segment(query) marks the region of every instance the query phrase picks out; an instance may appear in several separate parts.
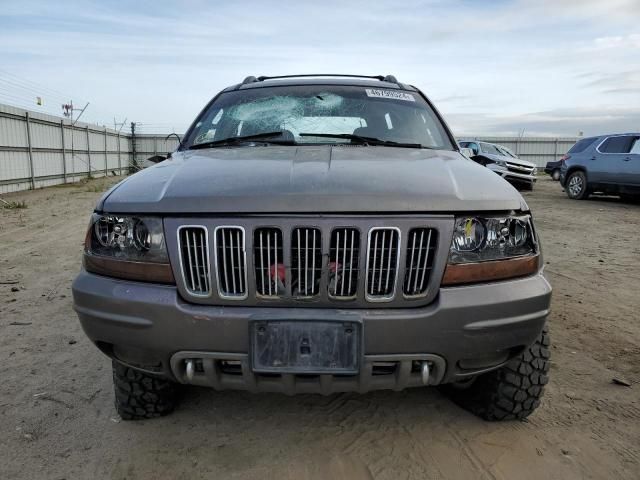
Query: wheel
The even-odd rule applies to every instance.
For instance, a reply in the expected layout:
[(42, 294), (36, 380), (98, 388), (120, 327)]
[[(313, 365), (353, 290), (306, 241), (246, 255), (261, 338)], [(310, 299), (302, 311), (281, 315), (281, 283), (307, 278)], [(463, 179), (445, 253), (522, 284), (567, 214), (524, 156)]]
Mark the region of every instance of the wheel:
[(560, 178), (560, 170), (558, 169), (554, 169), (551, 175), (551, 176), (554, 181), (558, 181)]
[(475, 377), (475, 381), (464, 380), (462, 384), (445, 385), (445, 391), (450, 398), (459, 405), (482, 418), (489, 421), (495, 421), (523, 419), (529, 416), (540, 404), (540, 400), (543, 395), (544, 387), (548, 382), (549, 361), (550, 353), (549, 348), (550, 342), (546, 324), (544, 329), (534, 343), (517, 357), (511, 360), (504, 366), (496, 370)]
[(584, 199), (588, 197), (588, 186), (586, 176), (584, 172), (580, 171), (572, 172), (567, 179), (565, 189), (569, 198), (574, 199)]
[(177, 401), (178, 386), (173, 382), (147, 374), (113, 361), (112, 365), (115, 396), (115, 407), (120, 417), (124, 420), (138, 420), (158, 417), (166, 415), (173, 411)]

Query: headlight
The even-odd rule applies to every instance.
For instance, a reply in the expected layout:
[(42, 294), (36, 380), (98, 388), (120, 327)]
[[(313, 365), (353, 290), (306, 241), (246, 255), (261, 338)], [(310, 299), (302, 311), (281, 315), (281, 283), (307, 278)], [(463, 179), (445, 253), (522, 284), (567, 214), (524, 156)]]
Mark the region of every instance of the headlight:
[(532, 274), (538, 271), (539, 255), (538, 244), (530, 215), (497, 217), (489, 216), (456, 218), (448, 263), (443, 282), (446, 285), (505, 279)]
[(111, 215), (107, 214), (93, 214), (85, 243), (84, 263), (86, 270), (95, 273), (127, 279), (166, 283), (174, 283), (173, 275), (170, 266), (164, 238), (162, 220), (156, 217)]

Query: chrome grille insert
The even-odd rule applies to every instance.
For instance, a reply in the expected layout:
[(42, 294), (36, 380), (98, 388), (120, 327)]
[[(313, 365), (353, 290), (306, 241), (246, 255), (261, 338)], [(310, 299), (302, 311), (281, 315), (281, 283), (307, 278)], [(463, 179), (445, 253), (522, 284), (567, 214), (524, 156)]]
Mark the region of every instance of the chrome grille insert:
[(358, 229), (354, 228), (337, 228), (332, 231), (331, 237), (329, 257), (329, 276), (328, 293), (330, 297), (338, 299), (350, 299), (355, 298), (357, 292), (358, 276), (358, 266), (360, 250), (360, 233)]
[(438, 245), (442, 238), (450, 238), (454, 224), (449, 216), (419, 216), (313, 215), (297, 215), (292, 217), (250, 215), (250, 216), (216, 218), (198, 217), (184, 219), (168, 217), (164, 221), (164, 228), (168, 232), (167, 243), (176, 282), (184, 299), (197, 304), (316, 308), (399, 308), (424, 306), (436, 298), (446, 263), (448, 247)]
[(319, 229), (315, 228), (302, 227), (293, 229), (291, 240), (291, 280), (292, 294), (295, 298), (316, 296), (319, 292), (322, 266), (321, 233)]
[(245, 233), (244, 228), (235, 226), (220, 226), (215, 229), (215, 251), (216, 267), (218, 283), (218, 292), (221, 298), (234, 299), (240, 300), (247, 298), (247, 277), (246, 264)]
[(211, 283), (208, 240), (208, 232), (205, 226), (183, 226), (178, 229), (178, 237), (180, 264), (187, 291), (193, 296), (208, 297), (211, 293)]
[(516, 164), (508, 162), (506, 162), (506, 163), (508, 170), (519, 173), (523, 173), (530, 174), (535, 170), (535, 167), (531, 167), (523, 165)]
[(406, 297), (416, 297), (426, 295), (427, 289), (435, 255), (437, 236), (436, 232), (431, 229), (425, 228), (414, 228), (409, 231), (407, 246), (407, 253), (405, 273), (403, 292)]
[(277, 298), (286, 294), (286, 289), (285, 268), (283, 258), (283, 239), (282, 232), (279, 228), (265, 227), (254, 230), (253, 242), (254, 259), (256, 282), (256, 292), (258, 296), (265, 297)]
[(367, 259), (367, 268), (366, 297), (368, 301), (389, 301), (394, 298), (397, 272), (399, 260), (400, 231), (398, 228), (386, 227), (377, 227), (371, 229), (368, 236)]

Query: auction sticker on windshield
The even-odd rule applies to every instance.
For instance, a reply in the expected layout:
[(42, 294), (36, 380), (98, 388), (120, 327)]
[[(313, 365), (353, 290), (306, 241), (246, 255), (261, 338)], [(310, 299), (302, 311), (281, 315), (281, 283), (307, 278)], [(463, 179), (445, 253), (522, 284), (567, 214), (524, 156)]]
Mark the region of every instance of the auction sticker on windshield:
[(405, 92), (400, 92), (392, 90), (370, 89), (365, 89), (367, 96), (371, 97), (393, 99), (400, 100), (416, 102), (413, 95)]

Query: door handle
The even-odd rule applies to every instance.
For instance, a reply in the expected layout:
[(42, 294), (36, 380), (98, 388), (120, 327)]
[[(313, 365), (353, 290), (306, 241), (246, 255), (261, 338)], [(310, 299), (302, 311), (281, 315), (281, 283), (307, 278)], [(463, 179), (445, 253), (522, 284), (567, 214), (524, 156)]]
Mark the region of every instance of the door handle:
[(623, 160), (627, 162), (631, 160), (631, 158), (629, 157), (625, 157)]
[(596, 160), (596, 157), (594, 156), (589, 160), (594, 161)]

